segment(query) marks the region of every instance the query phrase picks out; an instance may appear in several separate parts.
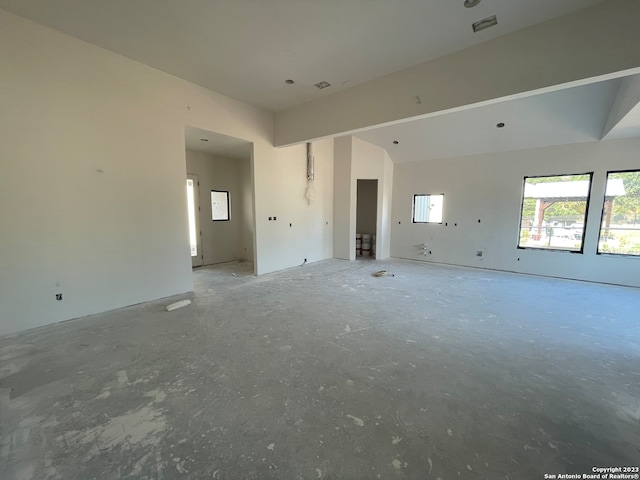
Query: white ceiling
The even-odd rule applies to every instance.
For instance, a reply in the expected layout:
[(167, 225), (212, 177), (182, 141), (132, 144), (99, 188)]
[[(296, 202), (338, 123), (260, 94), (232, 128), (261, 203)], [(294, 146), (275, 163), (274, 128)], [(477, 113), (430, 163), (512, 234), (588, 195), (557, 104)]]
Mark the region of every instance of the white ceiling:
[(607, 139), (616, 139), (634, 137), (640, 137), (640, 103), (639, 103), (627, 113), (606, 136)]
[[(602, 1), (598, 0), (482, 0), (476, 8), (464, 9), (463, 0), (137, 0), (122, 1), (86, 0), (0, 0), (1, 8), (226, 95), (272, 111), (280, 111), (544, 21)], [(599, 140), (621, 81), (607, 81), (399, 123), (358, 133), (357, 137), (385, 148), (395, 163)], [(251, 153), (251, 143), (187, 126), (185, 133), (186, 148), (229, 158), (247, 158)], [(640, 105), (635, 106), (616, 126), (606, 138), (640, 137)], [(474, 35), (471, 23), (495, 13), (499, 25)], [(325, 80), (333, 86), (319, 91), (312, 84)], [(283, 83), (288, 78), (295, 80), (293, 86)], [(501, 129), (495, 127), (500, 121), (507, 125)]]
[[(354, 135), (364, 140), (385, 148), (395, 163), (412, 161), (508, 151), (548, 146), (601, 140), (603, 130), (620, 85), (620, 79), (606, 81), (494, 104), (368, 130)], [(497, 128), (497, 123), (505, 123), (504, 128)]]
[[(483, 0), (474, 8), (464, 8), (462, 0), (132, 0), (0, 0), (0, 8), (22, 16), (221, 93), (273, 111), (279, 111), (456, 51), (596, 3), (601, 0)], [(494, 14), (498, 17), (498, 26), (475, 34), (470, 26), (473, 22)], [(325, 80), (333, 85), (323, 90), (316, 89), (313, 84)], [(294, 79), (295, 85), (285, 85), (284, 79)]]
[(247, 159), (251, 157), (252, 151), (252, 143), (247, 141), (217, 133), (190, 126), (185, 127), (185, 148), (188, 150), (198, 151), (221, 157), (232, 159)]

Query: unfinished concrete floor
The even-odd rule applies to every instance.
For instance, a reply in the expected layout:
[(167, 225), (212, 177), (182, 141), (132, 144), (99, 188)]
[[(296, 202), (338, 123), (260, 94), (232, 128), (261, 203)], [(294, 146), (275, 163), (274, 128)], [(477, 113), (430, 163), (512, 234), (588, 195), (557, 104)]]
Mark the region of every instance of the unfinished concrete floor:
[[(0, 339), (0, 476), (3, 480), (176, 479), (543, 479), (545, 473), (589, 473), (593, 466), (639, 465), (640, 452), (640, 290), (398, 260), (350, 262), (331, 260), (261, 277), (251, 276), (251, 264), (233, 263), (194, 271), (196, 293), (37, 329)], [(192, 305), (170, 313), (163, 306), (179, 298), (192, 298)], [(375, 278), (370, 273), (386, 268), (396, 276)]]

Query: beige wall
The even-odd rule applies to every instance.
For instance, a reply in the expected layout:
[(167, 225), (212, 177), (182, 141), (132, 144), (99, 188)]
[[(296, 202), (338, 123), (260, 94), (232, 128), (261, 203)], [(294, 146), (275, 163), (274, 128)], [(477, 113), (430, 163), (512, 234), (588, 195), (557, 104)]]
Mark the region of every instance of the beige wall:
[[(261, 227), (257, 241), (258, 256), (262, 259), (260, 273), (264, 273), (302, 264), (305, 258), (310, 262), (331, 258), (333, 254), (332, 240), (333, 236), (333, 139), (313, 142), (313, 152), (315, 159), (314, 199), (310, 204), (305, 197), (307, 186), (307, 156), (305, 144), (278, 149), (274, 161), (255, 173), (256, 177), (261, 179), (256, 193), (257, 225)], [(270, 221), (268, 217), (277, 218)]]
[[(253, 153), (249, 167), (253, 184), (243, 183), (244, 197), (253, 189), (256, 219), (243, 241), (244, 245), (256, 244), (255, 270), (260, 273), (292, 267), (306, 257), (311, 261), (331, 257), (333, 141), (320, 142), (316, 203), (309, 207), (304, 200), (305, 160), (298, 158), (297, 148), (280, 150), (273, 147), (273, 117), (270, 113), (229, 98), (0, 10), (0, 163), (0, 335), (189, 291), (192, 287), (185, 188), (186, 169), (184, 130), (187, 125), (253, 142)], [(280, 224), (268, 223), (266, 217), (275, 213), (282, 215)], [(293, 221), (294, 230), (284, 230), (285, 222)], [(63, 301), (55, 301), (55, 293), (63, 293)]]
[[(351, 189), (355, 193), (358, 179), (378, 179), (378, 184), (376, 217), (376, 258), (383, 259), (390, 257), (390, 220), (388, 213), (391, 209), (393, 181), (393, 163), (384, 149), (352, 136), (353, 141), (352, 152), (352, 174)], [(355, 217), (352, 226), (355, 228)], [(352, 238), (356, 232), (352, 230)]]
[(355, 238), (353, 241), (353, 249), (351, 245), (352, 199), (351, 180), (352, 158), (352, 136), (338, 137), (334, 141), (334, 196), (333, 215), (335, 224), (334, 229), (333, 247), (334, 257), (342, 259), (352, 259), (352, 250), (355, 249)]
[(376, 258), (383, 259), (388, 258), (390, 254), (390, 217), (393, 183), (393, 163), (384, 149), (351, 136), (346, 136), (335, 139), (335, 166), (334, 187), (335, 197), (334, 216), (336, 223), (336, 227), (334, 239), (334, 254), (336, 258), (355, 260), (355, 240), (357, 221), (357, 183), (358, 179), (378, 180), (377, 202), (376, 209), (376, 231), (371, 233), (376, 233)]
[[(583, 280), (635, 286), (640, 286), (640, 259), (616, 256), (596, 255), (597, 244), (607, 170), (640, 169), (640, 139), (614, 140), (429, 161), (395, 164), (392, 224), (392, 256), (403, 258)], [(521, 202), (524, 176), (539, 176), (582, 173), (594, 172), (591, 200), (585, 235), (584, 254), (516, 248), (518, 240)], [(412, 198), (415, 193), (444, 192), (444, 224), (412, 224)], [(432, 255), (423, 256), (422, 244), (426, 244)], [(478, 249), (483, 251), (483, 257), (475, 256)]]
[(237, 257), (252, 262), (255, 260), (255, 253), (254, 236), (255, 228), (254, 205), (253, 180), (252, 162), (249, 158), (245, 160), (240, 160), (240, 206), (241, 210), (240, 215), (240, 219), (242, 223), (240, 227), (240, 237), (238, 246)]
[[(187, 173), (197, 175), (199, 183), (199, 202), (200, 208), (199, 219), (202, 247), (203, 265), (208, 265), (241, 259), (246, 260), (253, 256), (242, 240), (250, 236), (252, 231), (247, 231), (247, 225), (251, 225), (252, 217), (247, 218), (243, 217), (251, 211), (244, 206), (245, 201), (251, 202), (251, 196), (245, 198), (242, 187), (251, 181), (243, 176), (249, 173), (242, 165), (249, 163), (249, 159), (229, 159), (211, 155), (206, 153), (186, 150)], [(213, 221), (210, 194), (212, 190), (228, 191), (230, 199), (230, 221)]]

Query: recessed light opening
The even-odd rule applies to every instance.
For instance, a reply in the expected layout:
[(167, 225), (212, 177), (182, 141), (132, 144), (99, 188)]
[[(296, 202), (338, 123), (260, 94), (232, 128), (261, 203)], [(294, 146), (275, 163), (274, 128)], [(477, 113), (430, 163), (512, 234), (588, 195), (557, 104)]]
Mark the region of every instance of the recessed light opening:
[(471, 8), (477, 6), (480, 2), (482, 0), (465, 0), (464, 2), (464, 6), (467, 8)]
[(205, 138), (201, 138), (200, 141), (204, 142), (208, 142), (209, 140)]
[(497, 126), (495, 127), (499, 128), (503, 128), (505, 125), (505, 123), (501, 122), (495, 125)]
[(295, 83), (294, 80), (290, 79), (286, 79), (285, 82), (285, 83), (290, 85)]
[(394, 145), (398, 145), (399, 143), (399, 141), (395, 140), (393, 142)]

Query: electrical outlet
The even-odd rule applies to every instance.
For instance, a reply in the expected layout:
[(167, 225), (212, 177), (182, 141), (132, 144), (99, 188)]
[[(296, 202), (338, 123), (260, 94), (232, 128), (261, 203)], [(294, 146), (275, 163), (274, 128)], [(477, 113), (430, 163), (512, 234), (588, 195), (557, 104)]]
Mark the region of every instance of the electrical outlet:
[(62, 299), (62, 293), (58, 293), (54, 296), (56, 296), (56, 300), (59, 301), (63, 300)]

